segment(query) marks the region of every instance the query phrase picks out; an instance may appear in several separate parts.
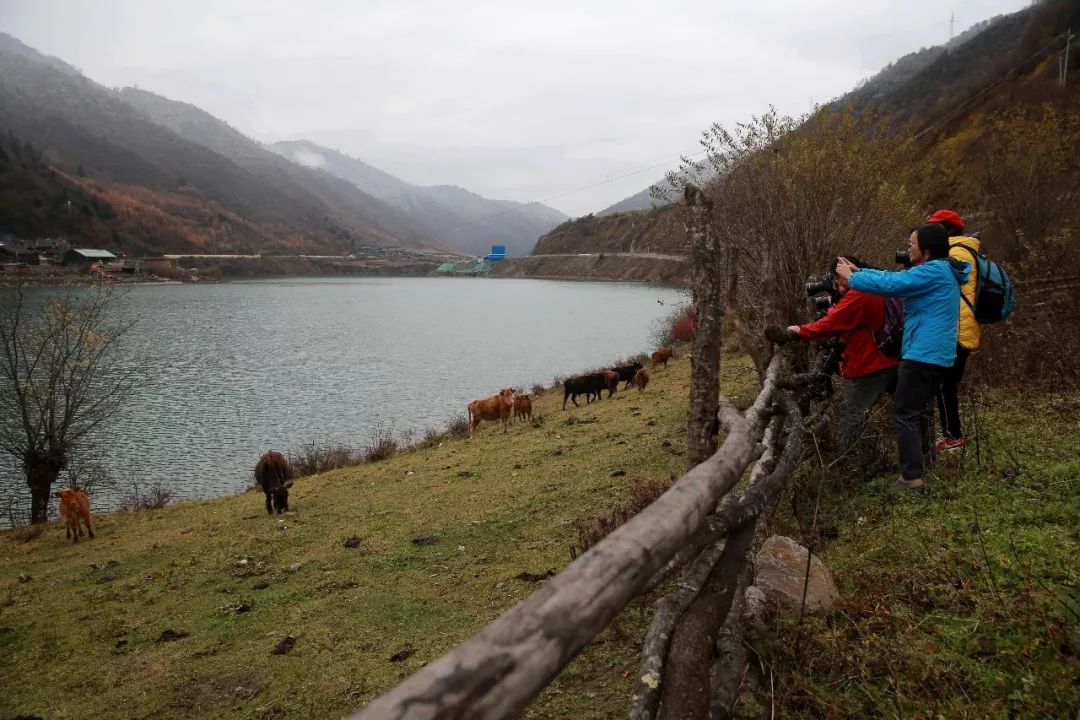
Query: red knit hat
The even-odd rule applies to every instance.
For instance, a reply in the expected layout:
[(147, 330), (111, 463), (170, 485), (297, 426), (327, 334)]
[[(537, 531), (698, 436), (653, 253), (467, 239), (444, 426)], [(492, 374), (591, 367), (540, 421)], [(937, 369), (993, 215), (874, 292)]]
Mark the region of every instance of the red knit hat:
[(954, 211), (946, 209), (941, 209), (932, 214), (928, 219), (928, 223), (946, 223), (953, 226), (959, 231), (963, 231), (965, 227), (963, 219)]

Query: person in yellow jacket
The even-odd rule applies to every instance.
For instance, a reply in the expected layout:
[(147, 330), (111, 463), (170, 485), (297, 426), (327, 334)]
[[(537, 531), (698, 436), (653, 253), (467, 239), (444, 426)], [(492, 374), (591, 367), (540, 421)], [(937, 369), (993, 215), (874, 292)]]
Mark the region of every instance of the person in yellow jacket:
[(977, 238), (964, 235), (965, 224), (961, 216), (952, 210), (943, 209), (937, 211), (928, 218), (928, 222), (942, 224), (949, 236), (949, 257), (970, 264), (971, 270), (967, 282), (962, 285), (961, 294), (956, 359), (952, 367), (945, 371), (938, 396), (938, 403), (942, 432), (936, 443), (937, 451), (945, 451), (963, 448), (966, 443), (959, 414), (958, 387), (963, 376), (969, 355), (979, 346), (981, 330), (973, 312), (977, 281), (977, 271), (975, 257), (980, 251), (980, 243)]

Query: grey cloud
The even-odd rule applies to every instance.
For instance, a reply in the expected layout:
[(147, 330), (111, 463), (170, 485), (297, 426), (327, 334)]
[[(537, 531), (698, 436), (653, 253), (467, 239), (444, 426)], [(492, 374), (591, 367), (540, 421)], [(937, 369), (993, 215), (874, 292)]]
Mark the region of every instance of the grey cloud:
[[(781, 112), (799, 114), (838, 95), (900, 55), (946, 39), (948, 9), (931, 0), (861, 2), (832, 0), (823, 3), (765, 0), (735, 5), (707, 0), (508, 3), (489, 0), (451, 4), (437, 0), (293, 1), (133, 0), (0, 0), (0, 27), (46, 53), (57, 55), (104, 84), (138, 86), (203, 108), (261, 141), (306, 138), (344, 150), (413, 182), (457, 184), (489, 196), (525, 201), (545, 198), (641, 168), (694, 147), (700, 132), (715, 120), (729, 125), (775, 105)], [(559, 198), (551, 204), (574, 215), (597, 210), (643, 187), (667, 168)], [(957, 31), (988, 16), (1021, 8), (1025, 0), (962, 0), (956, 5)]]

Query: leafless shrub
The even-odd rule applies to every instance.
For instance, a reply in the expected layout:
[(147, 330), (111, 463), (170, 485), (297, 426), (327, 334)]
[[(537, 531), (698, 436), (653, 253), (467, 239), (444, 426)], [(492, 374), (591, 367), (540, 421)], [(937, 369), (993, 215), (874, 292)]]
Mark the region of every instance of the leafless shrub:
[(66, 471), (66, 479), (69, 487), (82, 489), (90, 498), (102, 491), (115, 491), (119, 489), (118, 484), (112, 476), (108, 468), (99, 460), (81, 455), (75, 455)]
[(329, 443), (317, 444), (314, 440), (309, 444), (305, 444), (289, 452), (290, 477), (303, 477), (321, 473), (336, 469), (360, 464), (364, 462), (364, 453), (359, 450), (344, 444), (333, 444)]
[(454, 418), (447, 425), (446, 434), (449, 438), (456, 439), (461, 439), (468, 436), (469, 421), (467, 416), (462, 415)]
[(395, 437), (392, 429), (379, 424), (372, 432), (371, 438), (364, 454), (364, 460), (370, 463), (383, 461), (392, 457), (398, 451), (399, 443)]
[(821, 275), (830, 257), (847, 253), (884, 266), (891, 265), (890, 251), (898, 246), (912, 224), (925, 215), (917, 196), (921, 164), (905, 133), (898, 133), (871, 115), (824, 109), (804, 118), (782, 117), (774, 110), (736, 126), (732, 132), (715, 124), (702, 137), (708, 154), (702, 163), (689, 163), (670, 179), (679, 192), (688, 179), (702, 186), (714, 205), (711, 231), (721, 244), (734, 250), (739, 278), (736, 298), (732, 298), (744, 347), (762, 370), (769, 348), (761, 336), (766, 325), (785, 325), (806, 321), (804, 284), (808, 277)]
[(584, 519), (577, 522), (578, 536), (576, 550), (580, 555), (637, 514), (668, 490), (675, 483), (675, 476), (664, 478), (634, 478), (630, 496), (626, 502), (617, 505), (605, 514)]
[(38, 537), (43, 533), (44, 525), (40, 524), (28, 524), (10, 532), (9, 537), (17, 542), (22, 543), (30, 542)]
[(146, 487), (132, 479), (129, 491), (122, 497), (118, 507), (120, 511), (136, 512), (164, 508), (174, 499), (175, 493), (158, 483)]

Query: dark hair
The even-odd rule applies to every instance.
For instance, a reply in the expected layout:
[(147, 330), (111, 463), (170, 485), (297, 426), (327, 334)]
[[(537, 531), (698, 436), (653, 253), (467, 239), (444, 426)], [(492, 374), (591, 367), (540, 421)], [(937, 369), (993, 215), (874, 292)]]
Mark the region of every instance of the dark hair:
[(875, 266), (851, 255), (842, 255), (840, 256), (831, 258), (827, 266), (827, 273), (831, 275), (835, 274), (840, 257), (844, 257), (852, 264), (856, 267), (862, 269), (879, 269)]
[(946, 259), (949, 255), (949, 236), (944, 226), (937, 223), (931, 223), (918, 226), (916, 230), (918, 247), (929, 254), (931, 259)]
[(943, 226), (947, 233), (948, 237), (954, 237), (961, 236), (965, 231), (954, 224), (944, 221), (937, 223)]

